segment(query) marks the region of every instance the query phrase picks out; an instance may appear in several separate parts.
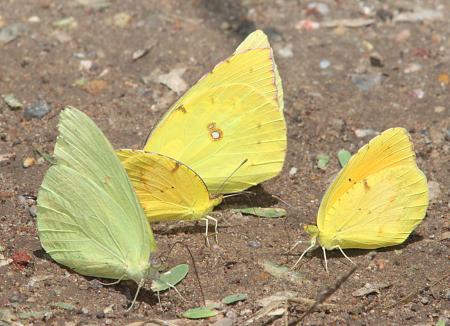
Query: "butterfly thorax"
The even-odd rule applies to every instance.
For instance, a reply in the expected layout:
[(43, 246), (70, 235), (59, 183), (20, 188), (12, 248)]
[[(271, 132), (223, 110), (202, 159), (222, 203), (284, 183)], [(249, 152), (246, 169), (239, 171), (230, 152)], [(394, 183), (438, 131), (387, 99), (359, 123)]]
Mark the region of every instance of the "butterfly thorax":
[(125, 279), (134, 280), (138, 285), (142, 280), (147, 279), (153, 279), (157, 278), (158, 274), (157, 270), (147, 263), (144, 264), (135, 266), (129, 265), (126, 271), (126, 275)]
[(193, 208), (192, 210), (192, 214), (193, 220), (197, 219), (201, 219), (205, 217), (208, 214), (213, 211), (214, 207), (218, 205), (222, 202), (223, 196), (221, 195), (215, 196), (217, 195), (211, 195), (209, 199), (209, 201), (205, 202), (202, 206)]
[(310, 235), (311, 239), (311, 243), (316, 243), (314, 242), (318, 241), (319, 245), (324, 248), (328, 250), (332, 250), (338, 247), (339, 245), (338, 239), (336, 238), (335, 234), (332, 234), (321, 231), (319, 229), (316, 225), (306, 225), (304, 228), (306, 232)]

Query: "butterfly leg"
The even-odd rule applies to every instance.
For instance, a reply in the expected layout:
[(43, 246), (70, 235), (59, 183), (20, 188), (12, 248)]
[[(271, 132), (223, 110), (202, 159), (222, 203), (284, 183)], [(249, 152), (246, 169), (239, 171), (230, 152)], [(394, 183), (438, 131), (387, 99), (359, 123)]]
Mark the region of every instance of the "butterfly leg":
[(300, 241), (295, 242), (293, 246), (290, 248), (288, 252), (290, 252), (296, 248), (299, 244), (303, 242), (302, 240), (298, 240)]
[(214, 221), (215, 225), (215, 241), (217, 245), (218, 243), (218, 223), (217, 219), (214, 218), (208, 215), (205, 217), (210, 220)]
[(325, 265), (326, 272), (328, 273), (327, 260), (326, 254), (326, 250), (323, 246), (322, 248), (324, 257)]
[(347, 259), (354, 265), (356, 265), (344, 252), (342, 248), (339, 246), (338, 247), (338, 248), (346, 259)]
[(305, 250), (303, 252), (300, 257), (293, 266), (292, 269), (294, 269), (304, 256), (307, 252), (311, 250), (315, 245), (315, 243), (311, 243), (311, 245)]
[(142, 288), (142, 287), (144, 283), (144, 279), (143, 279), (139, 282), (138, 287), (136, 293), (130, 306), (126, 311), (127, 312), (129, 312), (133, 307), (136, 301), (141, 288)]
[(205, 228), (205, 233), (206, 243), (207, 247), (211, 247), (210, 246), (208, 235), (209, 223), (209, 219), (207, 218), (203, 218), (203, 221), (204, 219), (206, 225)]

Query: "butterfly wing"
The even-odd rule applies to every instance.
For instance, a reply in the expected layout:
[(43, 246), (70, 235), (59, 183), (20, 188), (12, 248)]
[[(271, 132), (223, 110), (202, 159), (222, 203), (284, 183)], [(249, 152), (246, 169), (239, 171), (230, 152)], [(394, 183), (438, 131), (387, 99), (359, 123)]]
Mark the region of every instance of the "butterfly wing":
[(138, 282), (145, 276), (151, 252), (156, 248), (151, 230), (126, 174), (111, 146), (103, 134), (85, 114), (73, 108), (67, 108), (60, 114), (59, 134), (55, 148), (56, 165), (51, 166), (44, 179), (38, 195), (38, 215), (37, 220), (39, 235), (43, 248), (56, 261), (84, 275), (117, 279), (132, 279)]
[[(251, 49), (264, 48), (270, 48), (270, 45), (267, 36), (262, 30), (257, 30), (247, 36), (245, 40), (241, 43), (235, 51), (234, 54), (241, 53)], [(282, 83), (276, 63), (273, 61), (275, 77), (279, 107), (280, 111), (283, 112), (284, 108), (284, 104)]]
[(325, 195), (319, 210), (318, 225), (320, 232), (320, 241), (323, 246), (329, 249), (338, 244), (343, 248), (377, 248), (402, 243), (424, 217), (428, 203), (428, 189), (425, 175), (416, 165), (412, 143), (406, 130), (399, 128), (393, 128), (384, 132), (359, 150), (339, 174)]
[[(237, 53), (215, 67), (209, 74), (205, 76), (174, 104), (151, 133), (144, 148), (147, 151), (161, 153), (184, 163), (198, 173), (205, 182), (211, 193), (224, 193), (237, 192), (271, 178), (278, 174), (283, 166), (286, 149), (286, 129), (284, 117), (278, 101), (278, 92), (275, 80), (275, 68), (271, 48), (256, 48)], [(245, 161), (247, 162), (239, 167)]]
[(388, 168), (402, 165), (411, 166), (416, 166), (413, 145), (406, 130), (402, 128), (392, 128), (385, 131), (380, 135), (372, 139), (369, 143), (365, 145), (354, 155), (351, 158), (347, 164), (339, 173), (323, 197), (319, 210), (317, 221), (318, 229), (323, 229), (324, 222), (327, 210), (345, 193), (356, 183), (371, 175)]
[(122, 163), (135, 189), (136, 193), (147, 216), (150, 221), (187, 220), (193, 220), (201, 218), (206, 214), (212, 210), (214, 206), (220, 203), (221, 198), (211, 200), (206, 186), (200, 177), (187, 166), (169, 157), (159, 154), (142, 151), (126, 150), (120, 150), (116, 152)]

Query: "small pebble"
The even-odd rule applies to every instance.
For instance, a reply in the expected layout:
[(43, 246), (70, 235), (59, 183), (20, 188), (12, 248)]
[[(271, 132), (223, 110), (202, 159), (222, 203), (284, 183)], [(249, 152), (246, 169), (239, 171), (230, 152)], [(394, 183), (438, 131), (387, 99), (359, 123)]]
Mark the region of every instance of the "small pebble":
[(434, 112), (437, 113), (442, 113), (446, 111), (446, 108), (442, 106), (437, 106), (434, 108)]
[(28, 168), (32, 166), (36, 163), (36, 159), (32, 157), (28, 157), (24, 159), (22, 164), (23, 168)]
[(37, 215), (37, 207), (36, 205), (32, 205), (32, 206), (28, 208), (28, 211), (31, 217), (36, 217)]
[(445, 298), (446, 300), (450, 300), (450, 288), (446, 290), (445, 294)]
[(374, 136), (378, 134), (379, 133), (372, 129), (356, 129), (355, 131), (355, 135), (359, 138), (363, 138), (367, 136)]
[(415, 312), (417, 312), (420, 308), (420, 306), (416, 303), (414, 303), (412, 304), (410, 309)]
[(81, 309), (81, 313), (85, 315), (89, 314), (89, 312), (88, 308), (84, 307), (82, 308)]
[(404, 73), (407, 74), (408, 74), (420, 71), (422, 69), (422, 65), (421, 65), (417, 63), (410, 63), (409, 66), (408, 64), (404, 70)]
[(298, 171), (299, 170), (295, 167), (292, 167), (289, 171), (289, 175), (292, 176), (294, 176)]
[(232, 326), (234, 324), (232, 319), (228, 318), (221, 318), (216, 321), (216, 322), (211, 325), (216, 326)]
[(101, 319), (105, 318), (105, 313), (102, 311), (100, 311), (96, 313), (96, 318)]
[(46, 102), (42, 100), (39, 101), (25, 108), (24, 115), (25, 119), (29, 120), (33, 118), (37, 118), (40, 119), (50, 112), (50, 108)]
[(429, 298), (426, 296), (422, 296), (420, 300), (423, 305), (428, 305), (430, 302)]
[(293, 55), (292, 44), (289, 44), (284, 47), (279, 49), (278, 50), (277, 52), (280, 57), (285, 58), (292, 58), (294, 54)]
[(261, 247), (261, 242), (257, 240), (251, 240), (247, 242), (247, 244), (250, 248), (254, 248), (256, 249)]
[(329, 60), (328, 60), (325, 59), (321, 60), (319, 65), (321, 69), (326, 69), (330, 67), (331, 63)]

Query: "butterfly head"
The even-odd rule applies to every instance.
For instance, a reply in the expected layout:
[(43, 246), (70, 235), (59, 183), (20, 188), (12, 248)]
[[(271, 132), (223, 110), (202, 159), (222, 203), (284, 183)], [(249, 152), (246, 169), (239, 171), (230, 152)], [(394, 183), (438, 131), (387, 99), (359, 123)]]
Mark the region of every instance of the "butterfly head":
[(311, 243), (315, 243), (317, 239), (319, 236), (319, 230), (317, 226), (315, 225), (306, 225), (305, 224), (304, 229), (309, 235), (311, 239)]

